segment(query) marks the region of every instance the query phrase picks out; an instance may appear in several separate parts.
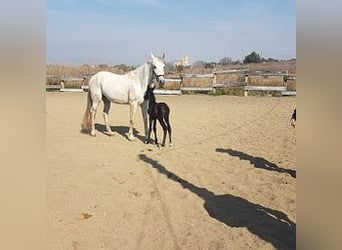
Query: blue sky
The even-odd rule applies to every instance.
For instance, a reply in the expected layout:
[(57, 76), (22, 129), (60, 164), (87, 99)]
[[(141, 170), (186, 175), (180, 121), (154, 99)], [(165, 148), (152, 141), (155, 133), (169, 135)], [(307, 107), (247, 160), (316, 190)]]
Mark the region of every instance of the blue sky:
[(70, 63), (74, 64), (93, 63), (98, 63), (138, 65), (148, 60), (150, 51), (158, 56), (165, 52), (167, 61), (172, 61), (188, 54), (191, 63), (199, 60), (208, 61), (217, 61), (226, 56), (236, 60), (241, 60), (248, 54), (255, 51), (265, 58), (287, 59), (296, 57), (296, 0), (290, 0), (127, 0), (46, 0), (46, 56), (47, 63)]

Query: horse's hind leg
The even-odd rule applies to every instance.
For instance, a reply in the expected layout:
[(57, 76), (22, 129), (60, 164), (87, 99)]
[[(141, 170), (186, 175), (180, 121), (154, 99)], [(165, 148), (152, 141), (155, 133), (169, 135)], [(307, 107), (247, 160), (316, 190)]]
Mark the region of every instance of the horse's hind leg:
[(91, 129), (90, 134), (91, 136), (95, 136), (96, 134), (95, 125), (95, 121), (97, 108), (101, 100), (97, 98), (92, 98), (93, 101), (92, 106), (90, 111), (91, 115)]
[(104, 133), (110, 136), (114, 134), (109, 125), (108, 119), (110, 107), (111, 106), (111, 102), (104, 96), (102, 96), (103, 104), (104, 102), (103, 116), (105, 124), (105, 129)]

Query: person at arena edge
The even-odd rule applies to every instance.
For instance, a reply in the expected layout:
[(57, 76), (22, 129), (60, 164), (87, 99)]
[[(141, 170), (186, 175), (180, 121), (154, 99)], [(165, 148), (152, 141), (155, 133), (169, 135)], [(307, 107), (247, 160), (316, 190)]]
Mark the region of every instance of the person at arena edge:
[(296, 109), (294, 109), (294, 110), (289, 121), (289, 126), (295, 128), (296, 122)]

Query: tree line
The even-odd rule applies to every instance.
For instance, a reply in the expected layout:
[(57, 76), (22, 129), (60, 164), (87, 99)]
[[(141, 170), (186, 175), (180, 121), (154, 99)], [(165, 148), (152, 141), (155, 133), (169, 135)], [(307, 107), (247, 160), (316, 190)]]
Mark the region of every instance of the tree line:
[[(277, 62), (280, 60), (272, 58), (267, 58), (267, 59), (260, 56), (257, 52), (254, 51), (247, 55), (246, 55), (242, 61), (238, 60), (234, 60), (229, 57), (224, 57), (217, 62), (213, 62), (197, 61), (192, 64), (195, 66), (199, 66), (203, 67), (207, 69), (212, 69), (216, 67), (218, 65), (224, 65), (222, 66), (231, 65), (238, 65), (254, 63), (273, 62)], [(128, 66), (124, 64), (121, 64), (117, 65), (112, 66), (126, 72), (132, 70), (136, 68), (136, 66)], [(173, 62), (167, 62), (167, 67), (172, 70), (183, 71), (184, 69), (185, 68), (181, 65), (179, 66), (175, 66)], [(101, 68), (104, 65), (100, 65)], [(90, 67), (88, 66), (90, 65), (85, 65), (86, 66)]]
[(217, 62), (210, 62), (198, 61), (194, 63), (194, 65), (203, 66), (206, 68), (213, 68), (217, 65), (237, 65), (254, 63), (273, 62), (278, 62), (279, 60), (272, 58), (267, 58), (267, 59), (260, 56), (257, 52), (254, 51), (247, 55), (246, 55), (242, 61), (238, 60), (234, 60), (229, 57), (224, 57)]

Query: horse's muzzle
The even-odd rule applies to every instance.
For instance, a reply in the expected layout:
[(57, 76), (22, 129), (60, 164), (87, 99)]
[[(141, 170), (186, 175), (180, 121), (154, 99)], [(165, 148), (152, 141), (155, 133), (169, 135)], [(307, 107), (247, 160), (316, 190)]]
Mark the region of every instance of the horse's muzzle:
[(163, 87), (165, 83), (165, 79), (164, 76), (160, 75), (162, 76), (158, 76), (157, 79), (158, 83), (159, 81), (159, 86), (162, 88)]

